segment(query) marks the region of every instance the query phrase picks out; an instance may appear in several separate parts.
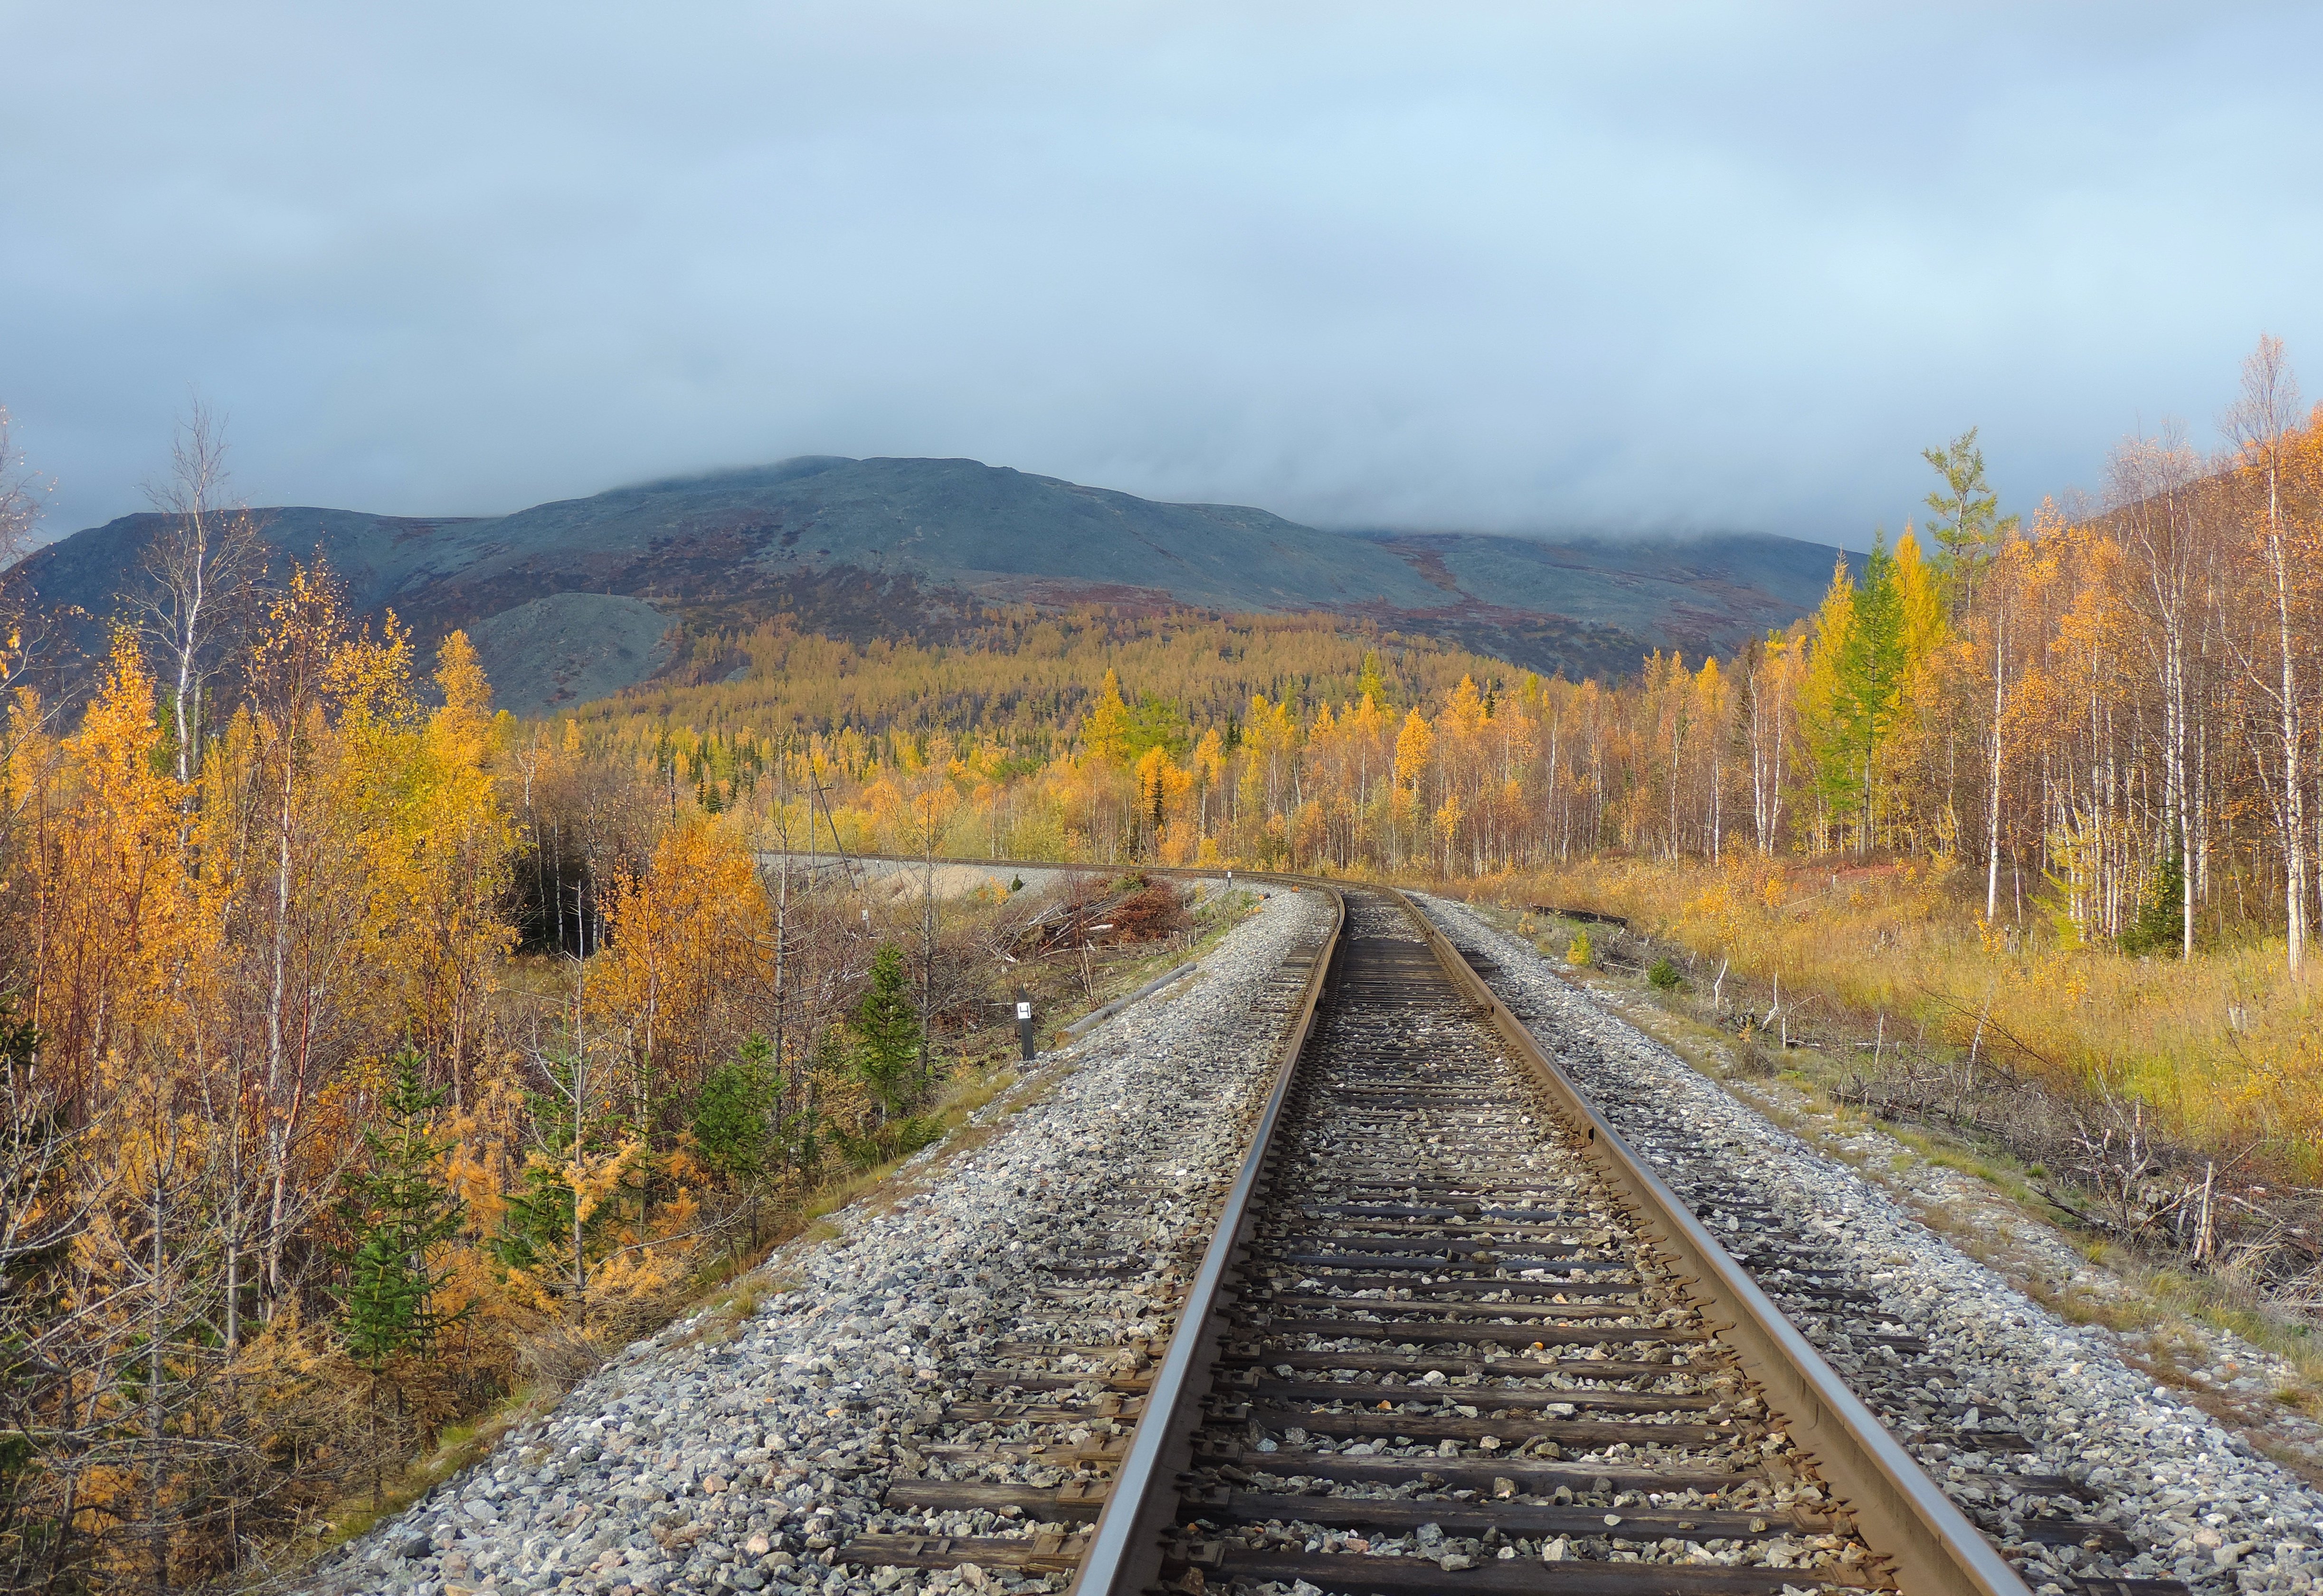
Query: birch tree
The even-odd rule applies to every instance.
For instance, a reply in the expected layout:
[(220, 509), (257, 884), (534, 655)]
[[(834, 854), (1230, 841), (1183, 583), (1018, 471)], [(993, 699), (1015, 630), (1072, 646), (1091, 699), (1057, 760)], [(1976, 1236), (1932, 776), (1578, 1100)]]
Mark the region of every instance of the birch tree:
[(142, 557), (148, 583), (140, 602), (145, 631), (161, 665), (170, 710), (178, 780), (188, 784), (199, 766), (207, 685), (245, 622), (248, 601), (264, 569), (266, 552), (251, 512), (231, 498), (223, 418), (197, 400), (177, 430), (169, 477), (146, 491), (161, 520)]
[[(32, 642), (44, 618), (10, 580), (14, 566), (29, 552), (50, 484), (30, 472), (14, 442), (10, 415), (5, 406), (0, 406), (0, 694), (7, 693), (19, 685), (35, 652)], [(8, 730), (0, 726), (0, 759), (5, 757)]]
[[(2191, 662), (2201, 557), (2193, 489), (2200, 475), (2199, 461), (2174, 428), (2158, 438), (2129, 438), (2116, 449), (2109, 470), (2116, 519), (2135, 573), (2130, 594), (2145, 624), (2138, 628), (2159, 694), (2162, 717), (2160, 749), (2163, 780), (2162, 830), (2167, 844), (2188, 860), (2195, 854), (2188, 753)], [(2183, 875), (2181, 952), (2191, 953), (2194, 934), (2193, 873)]]
[(2285, 869), (2287, 968), (2294, 976), (2302, 969), (2309, 934), (2309, 846), (2301, 765), (2304, 733), (2299, 668), (2302, 640), (2293, 628), (2294, 537), (2286, 500), (2288, 455), (2299, 422), (2299, 394), (2279, 337), (2264, 335), (2244, 363), (2240, 395), (2225, 417), (2224, 427), (2238, 449), (2241, 472), (2250, 488), (2250, 535), (2266, 572), (2273, 658), (2254, 650), (2242, 660), (2254, 684), (2272, 703), (2279, 742), (2277, 779), (2269, 794), (2283, 850)]

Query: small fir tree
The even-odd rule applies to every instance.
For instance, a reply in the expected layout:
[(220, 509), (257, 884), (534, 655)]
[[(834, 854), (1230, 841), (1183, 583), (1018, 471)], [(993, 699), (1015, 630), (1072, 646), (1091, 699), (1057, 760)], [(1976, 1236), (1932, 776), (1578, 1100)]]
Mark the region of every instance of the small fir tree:
[[(431, 1139), (430, 1121), (449, 1093), (427, 1087), (418, 1050), (407, 1047), (394, 1061), (394, 1079), (380, 1103), (375, 1120), (363, 1128), (369, 1168), (346, 1177), (341, 1210), (354, 1244), (340, 1311), (343, 1344), (370, 1375), (372, 1423), (377, 1426), (383, 1390), (391, 1392), (399, 1420), (409, 1408), (405, 1378), (390, 1374), (407, 1354), (427, 1353), (441, 1332), (465, 1317), (467, 1306), (447, 1315), (436, 1307), (436, 1295), (453, 1271), (436, 1261), (441, 1248), (459, 1232), (464, 1206), (439, 1178), (438, 1162), (454, 1143)], [(375, 1504), (383, 1493), (380, 1448), (374, 1447), (372, 1489)]]
[(809, 1188), (822, 1179), (826, 1151), (835, 1143), (834, 1129), (826, 1120), (822, 1098), (822, 1083), (842, 1079), (856, 1065), (842, 1027), (834, 1025), (822, 1031), (785, 1090), (792, 1105), (778, 1123), (777, 1134), (778, 1154)]
[(882, 946), (874, 959), (869, 984), (859, 1004), (856, 1017), (858, 1069), (880, 1103), (882, 1122), (909, 1110), (917, 1077), (921, 1034), (918, 1013), (912, 1001), (901, 948), (892, 943)]
[(363, 1128), (370, 1168), (346, 1177), (343, 1211), (354, 1243), (341, 1313), (343, 1337), (350, 1352), (376, 1374), (399, 1353), (427, 1350), (436, 1335), (464, 1315), (437, 1313), (432, 1301), (451, 1270), (437, 1267), (435, 1255), (460, 1230), (464, 1205), (444, 1186), (436, 1166), (452, 1143), (430, 1139), (429, 1121), (449, 1093), (425, 1086), (418, 1051), (407, 1048), (395, 1060), (395, 1079), (380, 1103), (377, 1119)]
[(2132, 955), (2154, 953), (2177, 954), (2184, 948), (2185, 928), (2184, 902), (2185, 882), (2183, 857), (2174, 851), (2155, 868), (2147, 896), (2118, 940), (2122, 952)]
[(691, 1127), (702, 1162), (735, 1186), (755, 1184), (767, 1173), (775, 1145), (776, 1114), (783, 1087), (773, 1062), (773, 1045), (764, 1036), (754, 1034), (742, 1042), (736, 1056), (710, 1075), (698, 1096)]
[(707, 1078), (697, 1097), (690, 1128), (698, 1157), (727, 1187), (745, 1192), (750, 1246), (755, 1251), (760, 1240), (760, 1197), (767, 1178), (780, 1163), (782, 1079), (773, 1062), (773, 1044), (762, 1035), (754, 1034), (744, 1040), (737, 1053)]

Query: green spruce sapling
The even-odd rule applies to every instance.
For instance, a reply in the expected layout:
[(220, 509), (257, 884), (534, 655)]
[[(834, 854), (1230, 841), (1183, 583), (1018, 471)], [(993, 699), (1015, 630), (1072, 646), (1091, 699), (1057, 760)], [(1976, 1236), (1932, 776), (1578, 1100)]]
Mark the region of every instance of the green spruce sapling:
[[(437, 1294), (453, 1271), (439, 1262), (441, 1250), (460, 1230), (464, 1206), (440, 1177), (439, 1162), (453, 1143), (431, 1139), (430, 1121), (448, 1093), (426, 1087), (420, 1054), (408, 1047), (393, 1060), (394, 1078), (363, 1131), (368, 1166), (345, 1177), (340, 1210), (353, 1243), (347, 1284), (340, 1298), (340, 1332), (348, 1352), (370, 1373), (374, 1424), (383, 1385), (392, 1390), (399, 1416), (408, 1408), (404, 1378), (389, 1376), (404, 1354), (428, 1353), (442, 1332), (465, 1316), (467, 1306), (447, 1314), (435, 1306)], [(381, 1479), (374, 1463), (373, 1500), (381, 1495)]]
[(917, 1010), (912, 1003), (901, 948), (892, 943), (883, 946), (875, 957), (869, 983), (858, 1007), (855, 1022), (858, 1070), (880, 1104), (883, 1124), (909, 1111), (917, 1078), (921, 1034)]

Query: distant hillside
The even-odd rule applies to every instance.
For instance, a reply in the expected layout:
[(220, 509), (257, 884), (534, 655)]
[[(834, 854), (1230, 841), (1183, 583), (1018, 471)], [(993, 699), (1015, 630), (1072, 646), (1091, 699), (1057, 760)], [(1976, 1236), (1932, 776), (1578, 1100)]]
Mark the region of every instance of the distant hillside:
[[(265, 535), (284, 559), (324, 554), (366, 611), (392, 608), (427, 641), (455, 626), (473, 631), (503, 702), (525, 713), (594, 698), (648, 678), (670, 662), (680, 629), (739, 628), (776, 615), (839, 637), (941, 640), (974, 631), (995, 607), (1111, 605), (1143, 612), (1189, 607), (1219, 612), (1327, 612), (1439, 639), (1548, 674), (1623, 675), (1652, 647), (1725, 650), (1811, 608), (1829, 577), (1835, 549), (1758, 535), (1639, 541), (1537, 539), (1457, 533), (1360, 535), (1318, 530), (1249, 507), (1162, 503), (967, 460), (801, 458), (771, 466), (647, 483), (491, 518), (412, 518), (301, 507), (261, 511)], [(14, 573), (46, 605), (87, 610), (86, 642), (120, 605), (157, 518), (141, 514), (79, 533), (38, 551)]]

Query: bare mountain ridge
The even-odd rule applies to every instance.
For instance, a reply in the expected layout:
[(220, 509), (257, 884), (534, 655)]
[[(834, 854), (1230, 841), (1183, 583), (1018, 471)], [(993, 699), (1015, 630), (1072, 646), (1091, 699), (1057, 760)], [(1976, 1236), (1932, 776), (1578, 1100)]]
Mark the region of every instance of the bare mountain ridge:
[[(1163, 503), (967, 460), (817, 458), (652, 482), (491, 518), (403, 518), (295, 506), (257, 512), (279, 562), (323, 555), (363, 611), (396, 610), (427, 643), (456, 626), (471, 629), (503, 702), (523, 713), (598, 696), (647, 678), (670, 660), (676, 628), (746, 627), (776, 615), (836, 636), (941, 638), (972, 632), (984, 610), (1010, 604), (1326, 613), (1442, 638), (1545, 674), (1626, 675), (1652, 647), (1727, 651), (1813, 606), (1839, 551), (1763, 534), (1631, 539), (1320, 531), (1249, 507)], [(47, 606), (86, 610), (85, 644), (130, 600), (157, 517), (138, 514), (45, 546), (11, 573)]]

